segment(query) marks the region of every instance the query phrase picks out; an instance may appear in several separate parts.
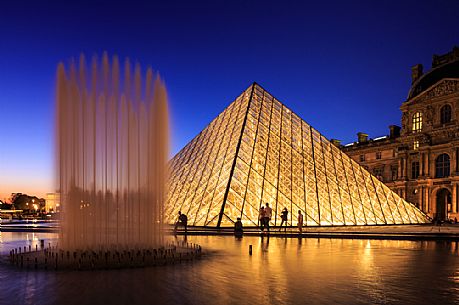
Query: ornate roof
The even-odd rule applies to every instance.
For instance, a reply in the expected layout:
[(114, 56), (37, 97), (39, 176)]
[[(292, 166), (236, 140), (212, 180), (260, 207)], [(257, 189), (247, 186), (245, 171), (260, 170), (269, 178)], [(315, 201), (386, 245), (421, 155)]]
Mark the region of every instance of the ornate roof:
[(423, 75), (413, 83), (410, 89), (408, 96), (408, 101), (414, 98), (435, 84), (443, 79), (448, 78), (459, 78), (459, 48), (455, 47), (452, 51), (444, 55), (439, 56), (434, 54), (432, 64), (432, 69)]

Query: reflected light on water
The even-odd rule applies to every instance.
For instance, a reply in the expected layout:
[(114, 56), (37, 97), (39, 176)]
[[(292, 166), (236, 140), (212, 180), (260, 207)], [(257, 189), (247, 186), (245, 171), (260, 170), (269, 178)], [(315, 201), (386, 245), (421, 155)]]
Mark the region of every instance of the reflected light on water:
[[(201, 244), (207, 253), (200, 261), (173, 266), (139, 269), (86, 272), (23, 272), (0, 265), (0, 282), (9, 284), (2, 286), (5, 293), (0, 295), (18, 296), (17, 304), (27, 303), (27, 300), (48, 300), (33, 304), (93, 304), (100, 301), (112, 304), (143, 304), (147, 303), (170, 304), (290, 304), (308, 303), (313, 304), (377, 304), (386, 303), (409, 304), (448, 304), (459, 302), (459, 261), (456, 244), (444, 242), (429, 242), (362, 240), (271, 238), (247, 237), (236, 239), (230, 236), (193, 236), (188, 238), (188, 242)], [(55, 235), (3, 233), (4, 244), (0, 244), (0, 252), (4, 252), (20, 243), (32, 242), (36, 239), (53, 239)], [(249, 256), (249, 245), (253, 245), (253, 254)], [(25, 293), (21, 289), (28, 287)]]

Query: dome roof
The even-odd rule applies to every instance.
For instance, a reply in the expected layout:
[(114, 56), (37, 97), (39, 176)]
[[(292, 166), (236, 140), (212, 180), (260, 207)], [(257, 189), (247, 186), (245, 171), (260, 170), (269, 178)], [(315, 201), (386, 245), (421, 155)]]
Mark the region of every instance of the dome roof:
[(459, 58), (456, 58), (452, 61), (450, 61), (440, 65), (433, 68), (414, 82), (411, 87), (408, 96), (408, 100), (412, 99), (439, 81), (446, 78), (459, 78)]

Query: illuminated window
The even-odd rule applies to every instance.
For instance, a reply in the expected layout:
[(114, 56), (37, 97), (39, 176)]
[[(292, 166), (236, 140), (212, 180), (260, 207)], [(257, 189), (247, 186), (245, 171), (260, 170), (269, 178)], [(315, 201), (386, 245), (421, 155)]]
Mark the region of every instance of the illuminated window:
[(381, 152), (376, 152), (376, 159), (381, 159)]
[(440, 118), (441, 124), (445, 124), (450, 122), (451, 120), (451, 106), (449, 105), (444, 105), (440, 110)]
[(360, 155), (359, 159), (360, 157), (360, 162), (364, 162), (365, 160), (365, 155)]
[(413, 150), (417, 150), (419, 147), (419, 141), (417, 140), (416, 139), (413, 143)]
[(438, 178), (448, 177), (450, 174), (450, 158), (448, 154), (442, 154), (438, 156), (435, 162), (436, 169), (436, 173), (435, 177)]
[(418, 132), (422, 130), (422, 114), (421, 112), (417, 112), (413, 115), (412, 120), (412, 131), (414, 132)]
[(413, 179), (417, 179), (419, 177), (419, 173), (420, 165), (418, 161), (414, 161), (416, 162), (412, 162), (411, 169), (411, 178)]

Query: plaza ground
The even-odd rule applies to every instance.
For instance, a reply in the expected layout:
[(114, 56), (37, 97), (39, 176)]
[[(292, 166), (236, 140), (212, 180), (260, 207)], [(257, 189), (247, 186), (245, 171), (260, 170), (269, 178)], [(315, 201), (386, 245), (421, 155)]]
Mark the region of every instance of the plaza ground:
[[(279, 232), (279, 227), (271, 227), (269, 236), (274, 237), (282, 237), (323, 238), (372, 239), (418, 240), (442, 240), (459, 241), (459, 224), (443, 224), (440, 226), (429, 224), (421, 225), (384, 225), (362, 226), (338, 226), (310, 227), (303, 227), (303, 232), (300, 234), (297, 227), (291, 227), (283, 228)], [(21, 221), (23, 222), (4, 223), (0, 223), (0, 232), (58, 232), (59, 227), (57, 222), (53, 221), (41, 222)], [(196, 227), (188, 227), (187, 235), (233, 235), (234, 231), (232, 227), (224, 228)], [(267, 236), (266, 230), (263, 235), (258, 227), (244, 227), (244, 235), (249, 236)], [(169, 226), (165, 228), (168, 233), (173, 234), (173, 226)], [(185, 230), (180, 226), (176, 234), (183, 235)]]
[[(314, 238), (334, 238), (367, 239), (384, 239), (407, 240), (444, 240), (459, 241), (459, 224), (444, 224), (440, 226), (427, 224), (423, 225), (407, 225), (367, 226), (304, 227), (301, 235), (297, 227), (290, 227), (279, 229), (279, 227), (271, 227), (269, 234), (272, 237), (291, 237)], [(188, 227), (188, 235), (233, 235), (233, 228), (222, 228)], [(244, 235), (251, 236), (264, 236), (268, 235), (266, 231), (262, 234), (259, 228), (252, 227), (244, 228)], [(179, 228), (178, 234), (184, 234), (183, 228)]]

